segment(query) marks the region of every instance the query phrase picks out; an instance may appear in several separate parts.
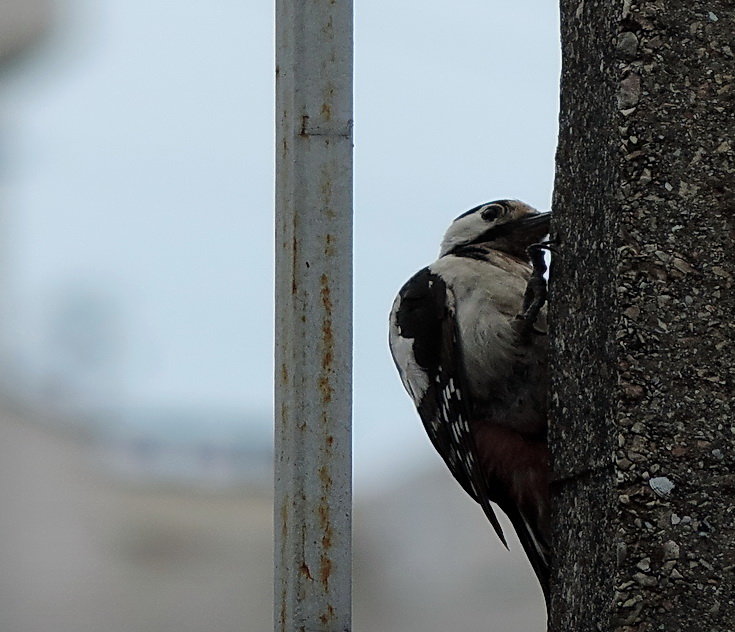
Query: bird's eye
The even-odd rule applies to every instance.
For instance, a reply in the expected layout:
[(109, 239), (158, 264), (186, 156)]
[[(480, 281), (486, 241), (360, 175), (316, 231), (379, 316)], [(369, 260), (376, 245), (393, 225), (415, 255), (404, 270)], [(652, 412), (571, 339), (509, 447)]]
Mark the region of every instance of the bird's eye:
[(486, 221), (493, 221), (499, 217), (503, 211), (503, 207), (499, 204), (491, 204), (482, 210), (481, 214), (482, 218)]

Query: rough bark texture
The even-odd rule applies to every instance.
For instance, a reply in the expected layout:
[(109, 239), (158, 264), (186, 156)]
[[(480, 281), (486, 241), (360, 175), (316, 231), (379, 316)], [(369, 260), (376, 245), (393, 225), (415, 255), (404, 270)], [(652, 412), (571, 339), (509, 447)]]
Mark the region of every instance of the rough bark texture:
[(613, 630), (623, 632), (663, 630), (726, 632), (735, 629), (735, 326), (735, 207), (734, 182), (735, 108), (735, 5), (727, 0), (585, 0), (562, 0), (562, 97), (553, 232), (562, 244), (552, 266), (552, 441), (555, 475), (555, 559), (550, 631)]

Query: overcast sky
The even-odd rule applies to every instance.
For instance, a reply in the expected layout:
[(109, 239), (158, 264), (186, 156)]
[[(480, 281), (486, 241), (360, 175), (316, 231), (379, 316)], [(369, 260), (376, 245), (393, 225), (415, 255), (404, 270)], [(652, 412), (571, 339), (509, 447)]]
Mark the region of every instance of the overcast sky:
[[(269, 415), (272, 400), (273, 142), (273, 10), (271, 3), (240, 0), (65, 0), (59, 1), (55, 26), (46, 43), (9, 76), (1, 98), (5, 147), (0, 174), (6, 238), (2, 263), (9, 283), (6, 340), (31, 375), (70, 374), (68, 361), (56, 357), (76, 335), (107, 344), (110, 359), (88, 358), (87, 375), (76, 378), (79, 389), (98, 389), (124, 407), (215, 407)], [(369, 0), (356, 5), (355, 233), (355, 466), (358, 486), (433, 456), (417, 416), (398, 379), (387, 348), (387, 315), (396, 291), (412, 273), (435, 258), (442, 233), (455, 215), (485, 200), (514, 196), (542, 209), (550, 206), (557, 127), (559, 58), (557, 6), (545, 0), (439, 2), (428, 0), (397, 3)], [(81, 332), (69, 332), (69, 321), (86, 308), (93, 313)]]

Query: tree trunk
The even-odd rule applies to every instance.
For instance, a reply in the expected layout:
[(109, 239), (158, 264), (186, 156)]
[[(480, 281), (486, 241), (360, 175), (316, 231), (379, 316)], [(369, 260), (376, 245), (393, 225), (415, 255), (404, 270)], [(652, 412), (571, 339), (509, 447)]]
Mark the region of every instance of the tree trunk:
[(733, 168), (735, 124), (735, 7), (728, 0), (585, 0), (562, 0), (562, 93), (553, 232), (560, 243), (551, 273), (552, 401), (551, 441), (553, 450), (555, 512), (553, 590), (549, 629), (554, 632), (683, 630), (724, 632), (735, 629), (735, 401), (735, 204)]

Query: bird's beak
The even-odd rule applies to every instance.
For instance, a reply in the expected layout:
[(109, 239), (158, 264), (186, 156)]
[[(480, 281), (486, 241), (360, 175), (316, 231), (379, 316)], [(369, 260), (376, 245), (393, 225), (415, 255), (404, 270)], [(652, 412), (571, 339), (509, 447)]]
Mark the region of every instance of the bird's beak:
[(525, 229), (545, 229), (548, 231), (550, 223), (551, 211), (539, 212), (534, 214), (526, 215), (516, 220), (517, 225)]

